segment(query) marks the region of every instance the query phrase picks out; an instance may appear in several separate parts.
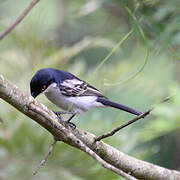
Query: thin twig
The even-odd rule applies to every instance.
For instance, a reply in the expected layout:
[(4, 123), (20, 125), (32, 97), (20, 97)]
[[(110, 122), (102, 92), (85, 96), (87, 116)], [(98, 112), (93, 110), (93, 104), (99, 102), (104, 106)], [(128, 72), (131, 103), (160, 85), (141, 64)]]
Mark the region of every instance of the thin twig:
[[(117, 132), (122, 129), (139, 120), (139, 119), (144, 118), (148, 115), (150, 114), (150, 113), (154, 108), (154, 107), (150, 109), (145, 112), (137, 117), (129, 121), (128, 122), (121, 125), (109, 132), (99, 136), (95, 138), (95, 141), (99, 141), (105, 138), (112, 136)], [(160, 102), (162, 103), (166, 102), (173, 96), (169, 96), (167, 97), (163, 100)]]
[(36, 175), (39, 171), (42, 166), (44, 166), (45, 162), (46, 163), (49, 156), (52, 152), (57, 142), (57, 140), (53, 140), (55, 141), (52, 143), (48, 152), (44, 157), (42, 161), (40, 163), (36, 170), (34, 171), (33, 175)]
[(22, 13), (16, 20), (13, 24), (8, 27), (1, 35), (0, 33), (0, 40), (1, 40), (15, 28), (25, 17), (31, 10), (40, 0), (33, 0), (29, 5)]
[(120, 126), (119, 126), (113, 130), (105, 134), (99, 136), (95, 138), (95, 141), (99, 141), (110, 136), (112, 136), (121, 129), (137, 121), (142, 118), (143, 118), (149, 114), (152, 110), (153, 109), (151, 109), (147, 111), (141, 115), (135, 118)]

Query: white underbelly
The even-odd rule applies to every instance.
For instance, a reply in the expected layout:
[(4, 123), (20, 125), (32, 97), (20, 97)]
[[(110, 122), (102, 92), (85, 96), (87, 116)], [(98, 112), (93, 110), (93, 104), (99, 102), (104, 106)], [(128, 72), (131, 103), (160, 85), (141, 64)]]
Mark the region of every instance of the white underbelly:
[(89, 110), (95, 107), (103, 107), (105, 106), (95, 100), (98, 98), (95, 96), (88, 96), (70, 97), (62, 95), (58, 92), (58, 93), (53, 92), (48, 92), (44, 94), (46, 95), (46, 97), (53, 103), (62, 109), (66, 111), (72, 112), (75, 113), (81, 113)]

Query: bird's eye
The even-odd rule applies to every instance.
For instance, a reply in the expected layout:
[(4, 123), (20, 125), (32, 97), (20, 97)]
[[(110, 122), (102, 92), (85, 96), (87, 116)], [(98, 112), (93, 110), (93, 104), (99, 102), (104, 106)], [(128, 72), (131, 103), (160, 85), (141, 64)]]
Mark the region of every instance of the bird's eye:
[(44, 91), (46, 89), (46, 85), (43, 85), (42, 87), (42, 91)]

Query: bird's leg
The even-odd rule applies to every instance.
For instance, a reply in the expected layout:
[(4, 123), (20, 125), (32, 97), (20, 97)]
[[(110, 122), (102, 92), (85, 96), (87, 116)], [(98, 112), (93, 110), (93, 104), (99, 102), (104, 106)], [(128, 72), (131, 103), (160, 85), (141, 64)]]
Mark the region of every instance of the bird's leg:
[(76, 125), (74, 123), (70, 122), (72, 119), (76, 114), (75, 114), (71, 112), (66, 112), (60, 111), (58, 112), (52, 111), (58, 116), (59, 120), (60, 121), (64, 121), (61, 115), (64, 114), (71, 114), (71, 117), (66, 120), (65, 122), (67, 122), (74, 130), (76, 127)]
[(74, 129), (76, 129), (76, 125), (74, 123), (70, 122), (72, 119), (76, 114), (74, 114), (72, 113), (71, 117), (65, 121)]
[(71, 112), (61, 111), (55, 112), (57, 111), (53, 111), (58, 117), (60, 121), (63, 121), (63, 119), (61, 115), (64, 114), (74, 114)]
[(61, 122), (59, 121), (63, 121), (63, 119), (61, 115), (61, 112), (58, 112), (52, 111), (57, 115), (59, 124)]
[(72, 113), (71, 117), (67, 120), (66, 120), (69, 124), (72, 119), (76, 114)]

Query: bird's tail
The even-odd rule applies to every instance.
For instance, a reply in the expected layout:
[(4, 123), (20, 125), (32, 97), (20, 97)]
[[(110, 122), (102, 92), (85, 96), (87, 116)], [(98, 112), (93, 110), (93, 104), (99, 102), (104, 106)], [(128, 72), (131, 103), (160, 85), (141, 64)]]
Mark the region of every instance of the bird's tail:
[(102, 97), (98, 97), (97, 100), (99, 102), (106, 106), (107, 106), (119, 109), (133, 114), (135, 115), (139, 115), (138, 116), (142, 114), (142, 112), (140, 112), (124, 105), (117, 103), (111, 101), (107, 99)]

